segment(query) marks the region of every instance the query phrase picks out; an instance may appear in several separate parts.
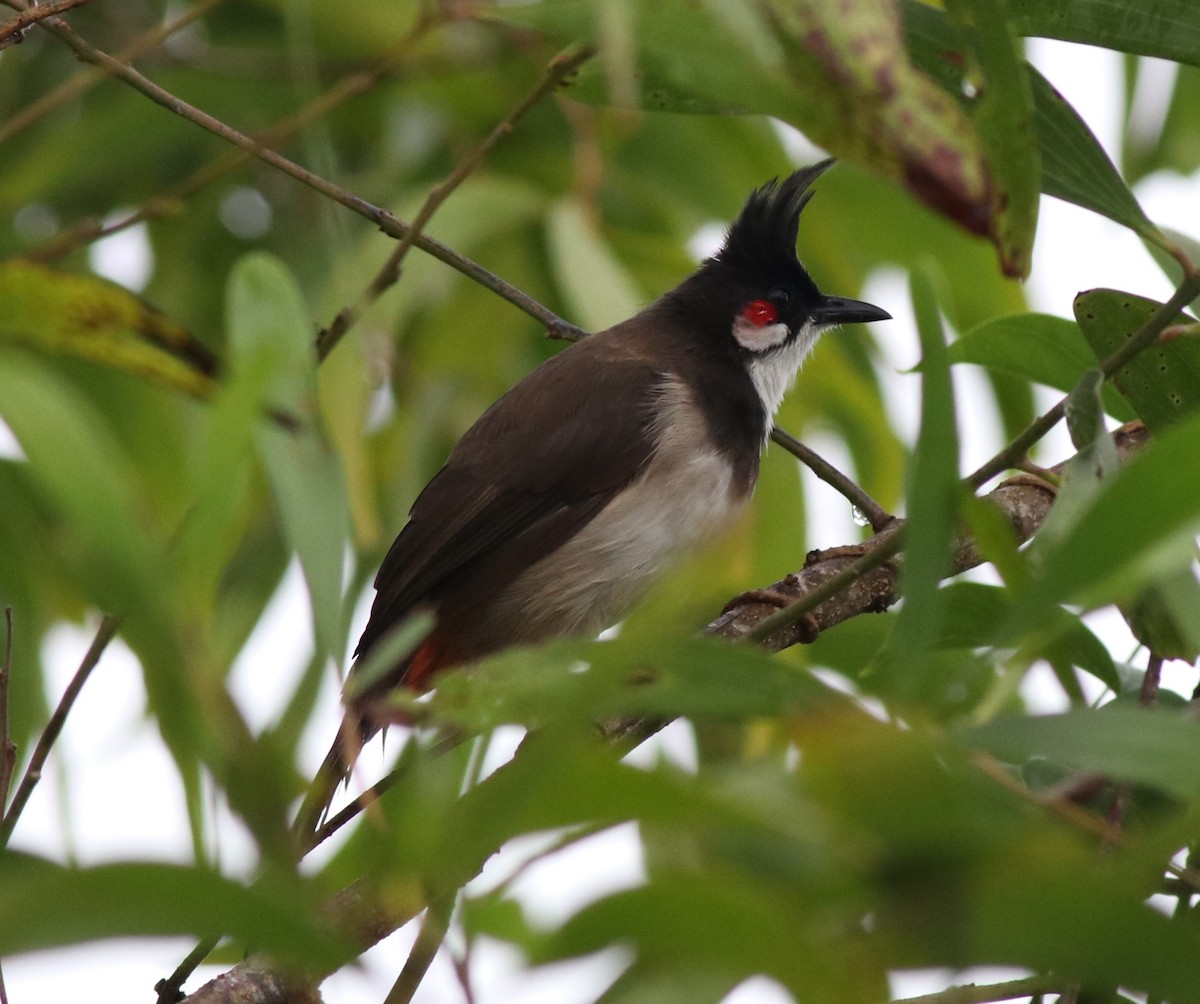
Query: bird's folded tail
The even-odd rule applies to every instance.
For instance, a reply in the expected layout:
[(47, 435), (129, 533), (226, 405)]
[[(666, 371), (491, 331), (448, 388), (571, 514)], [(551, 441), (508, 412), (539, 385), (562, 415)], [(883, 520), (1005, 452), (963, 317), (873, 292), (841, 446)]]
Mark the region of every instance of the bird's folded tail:
[(305, 853), (315, 845), (318, 832), (327, 818), (338, 787), (348, 779), (362, 747), (374, 730), (355, 716), (347, 714), (329, 750), (314, 776), (294, 820), (292, 830), (301, 853)]

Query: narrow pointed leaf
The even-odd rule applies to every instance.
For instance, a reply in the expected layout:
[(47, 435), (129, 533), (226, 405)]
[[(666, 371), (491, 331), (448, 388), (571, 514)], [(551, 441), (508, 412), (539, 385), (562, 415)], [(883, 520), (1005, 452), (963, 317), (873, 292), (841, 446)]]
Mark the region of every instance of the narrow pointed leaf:
[(972, 104), (976, 128), (986, 152), (993, 183), (992, 232), (1004, 274), (1021, 278), (1029, 274), (1034, 234), (1036, 230), (1041, 179), (1040, 155), (1033, 125), (1034, 105), (1030, 82), (1018, 39), (1007, 21), (1001, 0), (951, 0), (948, 9), (968, 47), (980, 75), (975, 85), (978, 94)]
[(1189, 0), (1136, 0), (1117, 4), (1109, 0), (1009, 0), (1008, 5), (1013, 24), (1021, 34), (1053, 38), (1114, 49), (1119, 51), (1200, 65), (1200, 7)]

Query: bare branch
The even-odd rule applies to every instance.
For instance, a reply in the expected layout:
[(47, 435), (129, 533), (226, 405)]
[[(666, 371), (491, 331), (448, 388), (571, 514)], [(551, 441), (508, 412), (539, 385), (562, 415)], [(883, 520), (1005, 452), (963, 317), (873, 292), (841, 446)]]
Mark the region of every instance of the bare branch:
[(91, 2), (91, 0), (56, 0), (43, 6), (36, 6), (21, 12), (15, 17), (0, 23), (0, 50), (23, 41), (23, 34), (26, 29), (37, 22), (47, 18), (61, 14), (72, 8)]
[[(54, 260), (68, 254), (82, 244), (115, 234), (139, 223), (164, 217), (176, 212), (182, 202), (207, 186), (238, 169), (253, 158), (245, 150), (235, 149), (226, 152), (199, 168), (185, 180), (149, 199), (138, 208), (112, 222), (84, 218), (22, 255), (28, 260), (45, 262)], [(429, 17), (422, 17), (412, 30), (371, 67), (365, 70), (356, 70), (342, 77), (321, 94), (291, 114), (280, 119), (257, 134), (255, 139), (263, 145), (274, 145), (290, 139), (308, 125), (352, 99), (370, 92), (382, 80), (394, 75), (409, 56), (414, 43), (421, 38), (433, 22)], [(98, 77), (108, 77), (101, 71), (94, 71)]]
[[(103, 69), (84, 68), (46, 94), (0, 124), (0, 143), (7, 140), (65, 103), (77, 97), (109, 76)], [(227, 0), (200, 0), (175, 18), (154, 27), (137, 36), (124, 48), (115, 57), (122, 62), (129, 62), (159, 45), (165, 40), (206, 14)], [(11, 6), (27, 11), (49, 9), (35, 7), (21, 0), (5, 0)]]
[(454, 169), (449, 176), (432, 190), (411, 224), (408, 232), (354, 304), (343, 309), (329, 326), (320, 332), (317, 339), (318, 359), (324, 359), (371, 304), (398, 280), (402, 261), (436, 211), (482, 161), (495, 145), (512, 131), (524, 116), (594, 53), (594, 49), (584, 48), (570, 54), (559, 55), (549, 63), (538, 82), (519, 104), (492, 131), (475, 150)]
[[(762, 637), (759, 625), (776, 616), (794, 610), (790, 605), (780, 610), (781, 601), (795, 603), (800, 615), (771, 621), (770, 633), (762, 642), (770, 652), (814, 640), (822, 631), (859, 614), (884, 611), (898, 600), (899, 564), (892, 560), (905, 521), (897, 519), (883, 533), (862, 544), (811, 552), (804, 568), (762, 590), (747, 594), (744, 602), (737, 601), (709, 626), (706, 632), (729, 638)], [(1028, 540), (1044, 521), (1054, 503), (1054, 491), (1023, 475), (1016, 475), (984, 497), (1003, 511), (1020, 543)], [(1120, 428), (1112, 435), (1122, 461), (1148, 441), (1149, 435), (1140, 421)], [(955, 545), (950, 574), (957, 574), (984, 561), (972, 539), (962, 534)], [(1060, 473), (1065, 463), (1051, 469)], [(833, 582), (844, 589), (831, 588)]]
[(806, 445), (778, 426), (772, 426), (771, 440), (791, 453), (812, 470), (816, 476), (830, 485), (847, 499), (868, 521), (874, 532), (879, 533), (895, 518), (883, 509), (864, 489)]
[(90, 646), (39, 738), (15, 795), (0, 824), (0, 848), (6, 847), (16, 823), (28, 800), (41, 777), (42, 769), (82, 688), (116, 633), (119, 622), (115, 616), (104, 615)]
[[(58, 18), (50, 18), (40, 24), (72, 48), (83, 61), (99, 66), (161, 106), (250, 154), (367, 219), (389, 236), (402, 240), (410, 234), (412, 227), (388, 211), (357, 196), (340, 186), (304, 168), (159, 86), (136, 70), (89, 43)], [(532, 297), (470, 259), (423, 233), (411, 238), (414, 245), (498, 295), (544, 325), (550, 337), (579, 337), (580, 330), (562, 319)]]

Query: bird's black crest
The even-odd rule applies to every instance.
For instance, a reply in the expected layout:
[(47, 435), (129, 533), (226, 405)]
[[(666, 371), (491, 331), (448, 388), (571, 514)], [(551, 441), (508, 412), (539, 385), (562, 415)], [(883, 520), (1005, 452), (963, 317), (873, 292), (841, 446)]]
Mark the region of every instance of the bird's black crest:
[(738, 217), (731, 226), (721, 249), (715, 257), (718, 262), (755, 274), (765, 274), (780, 263), (796, 261), (796, 244), (799, 216), (813, 193), (808, 190), (813, 181), (835, 162), (831, 159), (800, 169), (781, 181), (775, 179), (752, 192)]

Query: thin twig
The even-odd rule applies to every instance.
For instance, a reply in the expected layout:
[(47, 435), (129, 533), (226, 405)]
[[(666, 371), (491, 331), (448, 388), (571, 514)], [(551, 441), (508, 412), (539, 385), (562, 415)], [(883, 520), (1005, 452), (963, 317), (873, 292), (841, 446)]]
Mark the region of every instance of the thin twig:
[(305, 852), (310, 851), (322, 843), (376, 801), (398, 781), (406, 768), (396, 767), (359, 795), (314, 831)]
[(863, 489), (847, 476), (806, 445), (778, 426), (773, 426), (771, 433), (772, 441), (794, 455), (816, 475), (845, 497), (868, 521), (873, 530), (877, 533), (883, 530), (894, 518)]
[(894, 1004), (984, 1004), (1061, 991), (1066, 983), (1062, 978), (1045, 975), (1036, 975), (1007, 982), (989, 985), (966, 984), (926, 995), (894, 1001)]
[[(180, 204), (197, 192), (239, 168), (253, 158), (247, 151), (236, 149), (227, 151), (200, 167), (183, 181), (147, 200), (141, 206), (118, 219), (110, 222), (94, 218), (81, 220), (23, 254), (23, 259), (42, 262), (51, 261), (70, 253), (82, 244), (113, 235), (140, 223), (166, 216), (178, 211)], [(337, 81), (324, 92), (297, 110), (254, 135), (257, 141), (265, 145), (274, 145), (288, 140), (308, 125), (355, 97), (368, 93), (382, 80), (397, 73), (401, 62), (409, 55), (413, 45), (434, 23), (431, 17), (424, 14), (414, 28), (369, 69), (353, 71)], [(98, 76), (108, 76), (98, 70)]]
[[(82, 60), (99, 66), (161, 106), (250, 154), (363, 217), (394, 238), (403, 239), (410, 233), (410, 226), (387, 211), (308, 170), (178, 97), (85, 40), (60, 19), (51, 18), (39, 24), (71, 47)], [(544, 325), (551, 337), (579, 337), (582, 333), (577, 327), (566, 322), (532, 297), (475, 262), (422, 233), (412, 240), (414, 245), (492, 291)]]
[(46, 18), (61, 14), (72, 8), (91, 2), (91, 0), (56, 0), (43, 6), (36, 6), (18, 13), (16, 17), (0, 22), (0, 49), (22, 42), (24, 31), (33, 24)]
[[(67, 80), (11, 117), (0, 125), (0, 143), (10, 138), (63, 104), (77, 97), (109, 76), (104, 70), (96, 68), (83, 68)], [(114, 57), (123, 62), (129, 62), (159, 45), (165, 40), (206, 14), (227, 0), (200, 0), (178, 17), (153, 27), (137, 36), (124, 48)], [(21, 0), (5, 0), (12, 6), (23, 11), (39, 9)]]
[(0, 848), (6, 847), (19, 816), (40, 779), (43, 767), (81, 690), (117, 631), (119, 619), (111, 615), (104, 615), (90, 646), (38, 740), (14, 797), (0, 824)]
[(988, 754), (977, 752), (971, 758), (974, 766), (998, 784), (1027, 802), (1052, 812), (1077, 828), (1096, 837), (1105, 846), (1119, 846), (1125, 839), (1124, 834), (1104, 819), (1066, 799), (1055, 797), (1047, 797), (1031, 790), (1028, 786), (1012, 775), (1004, 765)]
[[(1156, 310), (1133, 336), (1103, 361), (1100, 367), (1106, 378), (1111, 376), (1147, 347), (1154, 343), (1160, 334), (1173, 323), (1178, 314), (1200, 294), (1200, 275), (1193, 271), (1182, 282), (1170, 299)], [(1057, 424), (1065, 414), (1066, 400), (1065, 396), (1020, 434), (995, 456), (966, 479), (965, 484), (974, 491), (994, 476), (1020, 462), (1030, 448)]]
[(13, 610), (11, 606), (5, 606), (6, 635), (3, 660), (0, 664), (0, 819), (7, 808), (9, 790), (16, 763), (16, 747), (11, 738), (9, 718), (9, 690), (13, 648)]
[(390, 991), (383, 1004), (409, 1004), (442, 944), (448, 931), (456, 894), (450, 893), (436, 900), (429, 905), (410, 954)]
[(444, 180), (433, 189), (409, 226), (408, 231), (355, 303), (343, 309), (329, 326), (320, 332), (317, 339), (317, 359), (324, 359), (357, 321), (365, 310), (398, 280), (403, 260), (436, 211), (482, 161), (500, 140), (512, 132), (518, 122), (595, 52), (590, 48), (582, 48), (573, 53), (556, 56), (547, 66), (538, 82), (514, 109), (492, 131)]
[(198, 943), (180, 963), (169, 977), (160, 980), (154, 985), (157, 995), (157, 1004), (176, 1004), (182, 997), (182, 987), (195, 970), (212, 952), (219, 942), (219, 938), (208, 938)]

